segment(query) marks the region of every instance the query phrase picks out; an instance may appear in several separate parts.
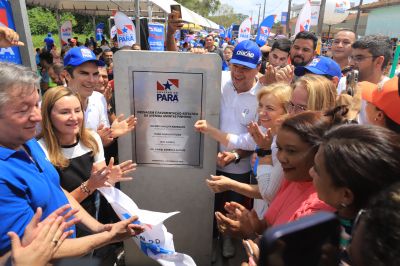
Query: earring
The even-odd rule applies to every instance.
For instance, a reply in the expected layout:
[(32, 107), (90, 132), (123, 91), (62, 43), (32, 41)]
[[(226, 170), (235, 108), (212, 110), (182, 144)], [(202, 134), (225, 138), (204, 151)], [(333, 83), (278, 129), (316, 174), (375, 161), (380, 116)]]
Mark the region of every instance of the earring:
[(340, 207), (345, 208), (347, 208), (347, 205), (344, 203), (340, 203)]

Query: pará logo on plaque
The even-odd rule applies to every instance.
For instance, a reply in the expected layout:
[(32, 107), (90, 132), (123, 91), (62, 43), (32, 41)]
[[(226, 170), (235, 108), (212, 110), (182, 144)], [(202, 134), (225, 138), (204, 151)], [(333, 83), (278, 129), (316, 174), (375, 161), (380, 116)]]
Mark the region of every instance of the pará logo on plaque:
[(157, 101), (166, 102), (179, 102), (178, 95), (179, 83), (179, 79), (167, 79), (166, 82), (157, 81)]

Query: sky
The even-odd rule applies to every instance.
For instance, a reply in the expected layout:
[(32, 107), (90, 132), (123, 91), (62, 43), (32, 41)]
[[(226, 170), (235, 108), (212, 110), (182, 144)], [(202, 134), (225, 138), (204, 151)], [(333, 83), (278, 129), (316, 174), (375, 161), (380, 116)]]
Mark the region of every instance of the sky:
[[(261, 4), (260, 17), (260, 21), (263, 14), (264, 2), (265, 1), (266, 3), (265, 13), (265, 17), (272, 14), (281, 14), (282, 11), (287, 11), (288, 4), (288, 0), (221, 0), (219, 1), (223, 4), (227, 4), (233, 7), (235, 12), (244, 14), (249, 16), (253, 15), (253, 21), (258, 19), (259, 6), (256, 4)], [(292, 0), (292, 4), (294, 3), (298, 4), (305, 3), (305, 0)], [(376, 0), (364, 0), (363, 3), (365, 4), (378, 1)], [(350, 0), (350, 2), (356, 2), (357, 6), (360, 0)], [(277, 17), (280, 18), (280, 15)]]

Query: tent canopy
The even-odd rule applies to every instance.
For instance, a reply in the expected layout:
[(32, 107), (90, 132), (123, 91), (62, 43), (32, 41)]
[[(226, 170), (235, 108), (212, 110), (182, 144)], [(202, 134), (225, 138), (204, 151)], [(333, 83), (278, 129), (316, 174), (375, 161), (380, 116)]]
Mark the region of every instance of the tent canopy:
[[(121, 11), (130, 16), (135, 16), (135, 1), (131, 0), (26, 0), (26, 3), (30, 5), (40, 6), (55, 10), (59, 10), (65, 12), (72, 12), (86, 15), (97, 16), (112, 16), (114, 11)], [(149, 17), (149, 9), (151, 9), (152, 19), (165, 19), (170, 12), (170, 5), (175, 4), (180, 4), (172, 0), (140, 0), (140, 13), (141, 17)], [(196, 24), (211, 29), (219, 29), (219, 25), (188, 9), (181, 5), (182, 19), (187, 22)]]

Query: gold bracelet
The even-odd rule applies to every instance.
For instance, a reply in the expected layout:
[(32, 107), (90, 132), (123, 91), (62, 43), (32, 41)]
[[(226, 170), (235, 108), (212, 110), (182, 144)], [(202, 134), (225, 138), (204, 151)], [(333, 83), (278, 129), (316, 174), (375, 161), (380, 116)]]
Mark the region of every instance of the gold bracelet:
[(81, 191), (88, 194), (89, 196), (91, 193), (91, 192), (89, 188), (87, 186), (87, 181), (83, 182), (82, 182), (80, 186)]

